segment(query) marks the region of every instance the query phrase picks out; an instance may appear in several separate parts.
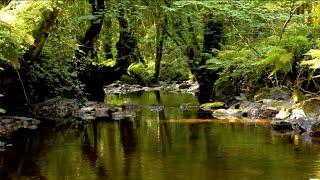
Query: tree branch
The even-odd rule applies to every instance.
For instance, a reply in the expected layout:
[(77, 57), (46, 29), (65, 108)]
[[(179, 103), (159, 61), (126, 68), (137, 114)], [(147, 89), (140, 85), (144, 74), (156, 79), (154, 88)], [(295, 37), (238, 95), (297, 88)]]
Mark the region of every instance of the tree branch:
[(295, 8), (289, 10), (288, 17), (284, 24), (283, 25), (282, 29), (279, 36), (279, 40), (281, 40), (285, 31), (286, 27), (287, 29), (288, 24), (292, 18), (292, 17), (297, 9), (300, 7), (301, 7), (302, 4), (299, 4), (301, 5), (295, 7)]
[(251, 46), (249, 39), (244, 37), (236, 27), (232, 19), (231, 18), (227, 18), (229, 19), (232, 26), (234, 28), (241, 39), (246, 45), (246, 46), (256, 53), (258, 56), (262, 56), (261, 55), (255, 48)]

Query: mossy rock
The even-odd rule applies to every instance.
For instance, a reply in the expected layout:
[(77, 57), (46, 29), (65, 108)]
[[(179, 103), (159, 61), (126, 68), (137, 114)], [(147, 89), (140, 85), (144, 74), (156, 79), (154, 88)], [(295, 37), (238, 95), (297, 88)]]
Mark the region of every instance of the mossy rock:
[(225, 107), (225, 103), (223, 102), (211, 102), (213, 103), (209, 103), (201, 104), (200, 107), (201, 109), (207, 111), (212, 111), (216, 109), (223, 108)]
[(316, 116), (320, 114), (320, 110), (319, 112), (320, 106), (320, 97), (313, 97), (315, 98), (311, 98), (300, 103), (296, 105), (297, 106), (295, 107), (302, 108), (306, 115), (309, 116)]
[(295, 103), (303, 102), (303, 101), (307, 100), (307, 98), (304, 93), (298, 90), (294, 90), (292, 93), (292, 98)]
[(291, 96), (291, 92), (289, 88), (285, 87), (274, 87), (272, 88), (263, 88), (254, 96), (254, 100), (257, 101), (264, 99), (284, 100), (286, 100), (290, 98)]

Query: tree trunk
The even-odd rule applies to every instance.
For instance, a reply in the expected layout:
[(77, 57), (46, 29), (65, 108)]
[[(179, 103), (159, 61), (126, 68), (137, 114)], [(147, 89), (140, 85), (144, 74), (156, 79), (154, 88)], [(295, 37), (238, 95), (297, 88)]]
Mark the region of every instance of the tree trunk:
[(214, 49), (220, 49), (220, 44), (222, 37), (222, 31), (223, 26), (220, 20), (215, 20), (213, 16), (214, 15), (210, 14), (205, 18), (204, 25), (205, 23), (202, 49), (201, 51), (198, 44), (196, 41), (195, 33), (189, 18), (189, 23), (190, 27), (189, 30), (191, 33), (193, 38), (192, 43), (189, 47), (187, 51), (187, 55), (189, 59), (188, 63), (192, 73), (194, 74), (199, 84), (198, 98), (200, 103), (204, 103), (212, 100), (215, 94), (214, 91), (214, 83), (219, 77), (218, 71), (215, 71), (205, 68), (206, 61), (216, 54), (212, 53)]
[(121, 74), (125, 74), (127, 70), (127, 69), (132, 62), (134, 58), (134, 52), (137, 45), (136, 39), (134, 38), (133, 34), (130, 29), (127, 21), (125, 18), (125, 14), (122, 5), (121, 5), (119, 10), (118, 19), (120, 31), (119, 40), (116, 46), (117, 46), (117, 68), (119, 68), (118, 72)]
[[(103, 101), (104, 95), (103, 85), (100, 80), (102, 75), (99, 68), (90, 64), (85, 64), (83, 61), (87, 56), (89, 52), (94, 50), (94, 45), (101, 31), (103, 24), (104, 18), (105, 4), (104, 0), (88, 0), (92, 7), (92, 13), (95, 17), (95, 19), (91, 21), (91, 25), (86, 32), (84, 37), (81, 41), (79, 50), (77, 50), (75, 54), (76, 60), (76, 68), (79, 73), (78, 78), (81, 82), (85, 84), (84, 91), (86, 94), (88, 99), (91, 100)], [(81, 65), (84, 65), (85, 69), (80, 69)]]
[(158, 83), (160, 75), (160, 70), (162, 57), (163, 51), (163, 47), (165, 36), (163, 32), (163, 30), (161, 26), (160, 25), (157, 29), (157, 37), (158, 43), (157, 41), (156, 55), (155, 66), (154, 83)]
[[(119, 40), (116, 46), (117, 50), (117, 54), (116, 65), (113, 67), (96, 66), (89, 64), (85, 66), (85, 70), (81, 71), (78, 77), (85, 85), (84, 90), (89, 100), (103, 101), (105, 95), (103, 87), (104, 85), (109, 84), (119, 79), (122, 75), (127, 73), (127, 69), (135, 57), (135, 51), (137, 47), (137, 43), (130, 29), (127, 21), (125, 18), (125, 14), (122, 5), (123, 5), (121, 0), (118, 18), (120, 32), (119, 36)], [(86, 45), (77, 53), (78, 55), (77, 59), (80, 60), (93, 48), (94, 39), (96, 38), (99, 33), (96, 31), (92, 33), (92, 29), (98, 30), (97, 29), (98, 26), (94, 26), (97, 28), (89, 28), (83, 41), (82, 42)], [(92, 39), (92, 37), (96, 37)]]
[(41, 53), (47, 39), (49, 35), (50, 29), (54, 26), (59, 12), (58, 9), (53, 9), (52, 11), (48, 11), (43, 13), (43, 23), (37, 31), (32, 33), (37, 35), (35, 38), (35, 45), (26, 52), (23, 56), (21, 63), (21, 69), (17, 70), (10, 66), (6, 66), (4, 71), (0, 72), (0, 80), (1, 92), (6, 96), (0, 100), (4, 101), (4, 106), (10, 114), (10, 111), (15, 111), (19, 107), (23, 107), (27, 103), (29, 103), (29, 100), (34, 101), (42, 97), (36, 97), (30, 98), (31, 89), (36, 89), (40, 91), (39, 88), (42, 84), (38, 82), (36, 83), (38, 84), (30, 83), (31, 77), (28, 75), (30, 71), (30, 63), (39, 63), (40, 59), (39, 57)]
[(57, 17), (58, 17), (59, 10), (55, 8), (53, 11), (51, 11), (45, 12), (44, 17), (44, 21), (41, 28), (39, 35), (35, 38), (35, 46), (29, 50), (29, 56), (31, 59), (29, 60), (39, 60), (39, 56), (41, 53), (47, 39), (49, 34), (50, 29), (55, 25)]
[(6, 6), (12, 1), (10, 0), (3, 0), (2, 3), (5, 7)]
[(77, 50), (75, 55), (77, 62), (77, 66), (79, 66), (80, 65), (83, 58), (85, 58), (90, 50), (93, 50), (93, 46), (102, 28), (104, 17), (104, 11), (105, 9), (104, 0), (99, 0), (95, 1), (93, 0), (89, 0), (89, 1), (92, 6), (92, 15), (96, 16), (95, 17), (95, 19), (91, 21), (91, 24), (89, 28), (86, 32), (84, 37), (81, 41), (79, 50)]

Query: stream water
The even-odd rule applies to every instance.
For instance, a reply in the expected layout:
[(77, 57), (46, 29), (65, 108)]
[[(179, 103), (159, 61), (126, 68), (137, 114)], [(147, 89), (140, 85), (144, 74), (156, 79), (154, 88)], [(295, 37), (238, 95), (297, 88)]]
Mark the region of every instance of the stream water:
[[(52, 180), (71, 179), (82, 179), (86, 180), (93, 179), (291, 179), (307, 179), (320, 177), (320, 142), (301, 137), (300, 135), (280, 134), (272, 131), (269, 123), (256, 123), (228, 122), (200, 119), (208, 115), (198, 112), (196, 96), (188, 94), (163, 92), (145, 92), (136, 94), (106, 97), (106, 102), (115, 104), (132, 103), (141, 105), (134, 118), (118, 121), (101, 121), (89, 124), (82, 128), (50, 128), (50, 125), (44, 126), (36, 133), (21, 133), (11, 139), (13, 145), (4, 152), (0, 152), (0, 179), (47, 179)], [(159, 104), (164, 105), (164, 111), (150, 111), (150, 104)]]

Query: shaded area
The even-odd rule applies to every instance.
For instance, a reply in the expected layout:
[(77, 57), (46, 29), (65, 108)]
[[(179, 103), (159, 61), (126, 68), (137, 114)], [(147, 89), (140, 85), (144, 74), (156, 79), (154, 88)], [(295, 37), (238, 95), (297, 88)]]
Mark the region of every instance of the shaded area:
[[(278, 134), (270, 131), (270, 124), (244, 123), (202, 120), (197, 119), (197, 110), (192, 111), (181, 110), (179, 105), (181, 102), (196, 103), (196, 97), (186, 94), (181, 94), (162, 92), (147, 92), (134, 95), (113, 96), (108, 98), (121, 103), (136, 103), (140, 105), (136, 118), (112, 122), (96, 122), (77, 129), (63, 128), (54, 130), (44, 127), (37, 133), (13, 139), (14, 145), (9, 152), (0, 153), (1, 163), (0, 170), (2, 179), (14, 178), (57, 179), (106, 179), (115, 177), (121, 179), (142, 179), (146, 177), (154, 179), (192, 179), (196, 178), (203, 179), (275, 179), (285, 177), (292, 179), (304, 179), (320, 177), (319, 154), (320, 146), (319, 142), (304, 141), (300, 135), (284, 134)], [(162, 113), (150, 111), (148, 103), (161, 104), (166, 105)], [(30, 138), (28, 145), (25, 144), (26, 138)]]

